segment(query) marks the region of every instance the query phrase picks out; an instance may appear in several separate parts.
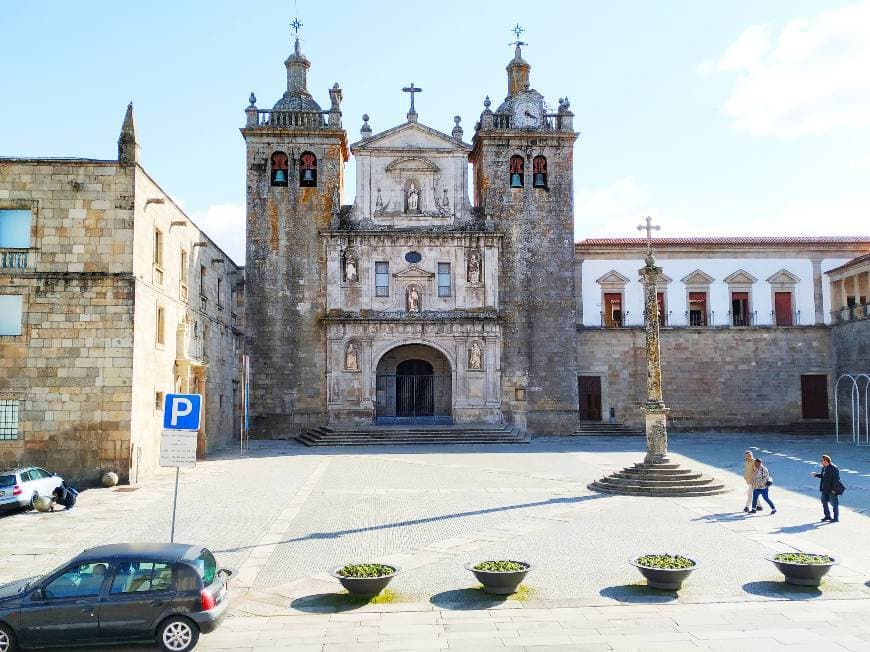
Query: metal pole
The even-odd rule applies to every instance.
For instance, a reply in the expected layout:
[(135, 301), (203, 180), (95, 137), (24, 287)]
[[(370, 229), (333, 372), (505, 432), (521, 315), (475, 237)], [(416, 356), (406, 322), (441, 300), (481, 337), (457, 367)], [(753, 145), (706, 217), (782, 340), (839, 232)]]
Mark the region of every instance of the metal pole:
[(174, 492), (172, 514), (171, 531), (170, 542), (174, 543), (175, 522), (176, 518), (176, 508), (177, 504), (178, 488), (180, 468), (176, 467), (175, 489)]

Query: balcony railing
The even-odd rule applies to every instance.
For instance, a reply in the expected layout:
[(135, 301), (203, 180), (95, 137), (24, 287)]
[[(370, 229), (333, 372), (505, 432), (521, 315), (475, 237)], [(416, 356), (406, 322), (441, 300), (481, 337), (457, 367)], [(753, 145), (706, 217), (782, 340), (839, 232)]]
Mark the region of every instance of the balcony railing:
[(195, 360), (204, 361), (208, 361), (208, 354), (205, 339), (199, 336), (195, 336), (190, 339), (191, 346), (190, 349), (191, 358)]
[(605, 314), (602, 310), (600, 313), (600, 323), (602, 328), (624, 328), (629, 327), (630, 323), (629, 320), (630, 312), (626, 311), (618, 316), (616, 316), (606, 319)]
[(0, 249), (0, 269), (25, 269), (28, 265), (28, 249)]
[(748, 313), (734, 313), (730, 311), (728, 313), (728, 323), (734, 327), (748, 327), (755, 326), (757, 321), (757, 314), (755, 311)]
[(800, 311), (792, 313), (778, 313), (775, 311), (770, 312), (770, 322), (773, 326), (780, 327), (788, 327), (800, 325)]
[(694, 311), (685, 311), (685, 315), (686, 325), (689, 327), (710, 327), (715, 326), (715, 311), (711, 311), (707, 313), (692, 310)]
[(832, 323), (842, 323), (866, 319), (870, 318), (870, 304), (865, 303), (845, 307), (831, 311)]
[[(323, 111), (263, 110), (258, 109), (255, 115), (253, 109), (250, 113), (248, 126), (291, 128), (323, 127), (328, 125), (328, 118), (329, 112)], [(249, 122), (253, 119), (253, 125)]]

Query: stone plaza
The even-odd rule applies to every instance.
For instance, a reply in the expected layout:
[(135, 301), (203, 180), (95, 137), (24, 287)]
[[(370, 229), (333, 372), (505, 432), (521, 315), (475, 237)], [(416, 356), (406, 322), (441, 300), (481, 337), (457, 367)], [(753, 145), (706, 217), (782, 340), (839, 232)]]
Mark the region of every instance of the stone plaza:
[[(259, 650), (498, 649), (738, 649), (749, 640), (768, 649), (870, 650), (870, 628), (860, 614), (870, 608), (870, 554), (865, 544), (870, 532), (870, 460), (865, 449), (824, 439), (752, 434), (688, 434), (671, 436), (671, 457), (725, 483), (729, 492), (701, 498), (644, 498), (602, 495), (585, 489), (590, 481), (636, 461), (645, 447), (642, 438), (538, 438), (527, 444), (504, 446), (469, 445), (308, 449), (294, 442), (254, 442), (244, 456), (229, 448), (181, 475), (177, 537), (213, 548), (222, 564), (238, 568), (231, 614), (219, 631), (203, 638), (200, 649)], [(86, 490), (72, 513), (18, 513), (1, 519), (5, 536), (0, 546), (0, 582), (49, 570), (86, 546), (113, 541), (141, 541), (168, 537), (173, 477), (167, 473), (142, 486)], [(389, 599), (373, 605), (349, 601), (327, 571), (354, 560), (396, 563), (403, 571), (390, 586)], [(678, 593), (648, 590), (627, 558), (646, 552), (677, 552), (699, 561), (699, 568)], [(491, 558), (529, 560), (535, 567), (518, 596), (494, 601), (480, 591), (464, 563)], [(828, 553), (841, 560), (819, 589), (790, 587), (764, 557), (773, 552), (797, 550)], [(748, 448), (764, 459), (776, 481), (772, 494), (778, 514), (743, 515), (742, 452)], [(818, 482), (809, 476), (822, 452), (829, 452), (841, 468), (847, 490), (840, 524), (819, 524)]]

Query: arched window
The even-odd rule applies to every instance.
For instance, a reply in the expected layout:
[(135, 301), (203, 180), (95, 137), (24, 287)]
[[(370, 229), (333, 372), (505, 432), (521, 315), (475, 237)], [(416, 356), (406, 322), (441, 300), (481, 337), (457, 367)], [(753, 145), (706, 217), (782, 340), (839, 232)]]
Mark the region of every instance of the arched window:
[(317, 160), (315, 155), (310, 152), (304, 152), (300, 157), (299, 167), (300, 175), (300, 187), (317, 187)]
[(539, 155), (533, 158), (533, 188), (547, 188), (547, 162), (545, 156)]
[(510, 188), (520, 188), (524, 187), (524, 160), (522, 156), (515, 155), (510, 158)]
[(277, 151), (272, 154), (270, 159), (271, 167), (270, 173), (272, 186), (288, 186), (288, 156), (283, 152)]

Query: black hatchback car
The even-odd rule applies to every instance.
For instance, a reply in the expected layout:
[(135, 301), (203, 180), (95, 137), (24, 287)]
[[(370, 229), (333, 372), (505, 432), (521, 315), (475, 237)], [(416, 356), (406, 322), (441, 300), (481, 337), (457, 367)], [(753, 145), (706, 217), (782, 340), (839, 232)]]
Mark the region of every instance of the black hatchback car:
[(211, 632), (219, 626), (225, 616), (229, 603), (227, 583), (234, 572), (218, 567), (214, 556), (206, 547), (178, 544), (154, 543), (104, 545), (87, 549), (65, 564), (42, 578), (16, 582), (0, 588), (0, 652), (12, 652), (21, 647), (66, 647), (91, 644), (156, 642), (163, 651), (185, 652), (194, 648), (201, 633)]

